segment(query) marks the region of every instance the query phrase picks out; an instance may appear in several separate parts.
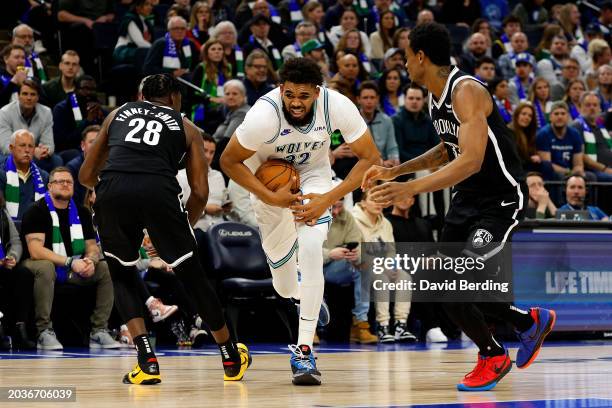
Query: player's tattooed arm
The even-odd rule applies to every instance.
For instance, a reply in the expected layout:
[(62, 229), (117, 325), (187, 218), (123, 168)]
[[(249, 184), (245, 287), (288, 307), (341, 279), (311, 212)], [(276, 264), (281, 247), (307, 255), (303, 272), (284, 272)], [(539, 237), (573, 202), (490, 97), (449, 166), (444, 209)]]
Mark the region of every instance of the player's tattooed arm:
[(442, 142), (421, 155), (413, 159), (407, 161), (394, 168), (394, 173), (395, 177), (406, 174), (411, 174), (417, 171), (435, 168), (445, 165), (449, 162), (449, 157), (444, 142)]

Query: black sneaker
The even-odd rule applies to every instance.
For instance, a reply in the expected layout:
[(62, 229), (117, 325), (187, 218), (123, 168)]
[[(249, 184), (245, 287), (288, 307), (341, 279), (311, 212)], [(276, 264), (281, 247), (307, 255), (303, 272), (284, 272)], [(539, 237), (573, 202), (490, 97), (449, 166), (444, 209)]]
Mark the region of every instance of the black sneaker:
[(397, 321), (394, 327), (394, 337), (396, 341), (403, 342), (416, 342), (417, 338), (410, 332), (408, 331), (406, 323)]
[(36, 343), (29, 339), (26, 326), (24, 322), (16, 323), (15, 329), (13, 337), (13, 348), (21, 350), (31, 350), (36, 349), (37, 346)]
[(395, 342), (395, 336), (390, 331), (390, 329), (388, 325), (385, 326), (379, 325), (377, 330), (378, 340), (379, 338), (379, 343), (391, 343)]

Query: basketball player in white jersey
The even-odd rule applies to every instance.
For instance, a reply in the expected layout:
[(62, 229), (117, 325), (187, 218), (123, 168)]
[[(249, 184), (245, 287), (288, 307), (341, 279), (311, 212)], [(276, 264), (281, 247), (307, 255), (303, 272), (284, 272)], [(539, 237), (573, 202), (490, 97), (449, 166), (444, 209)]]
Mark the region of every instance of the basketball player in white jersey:
[[(272, 273), (275, 290), (283, 297), (300, 299), (299, 332), (297, 346), (292, 346), (291, 366), (293, 373), (293, 383), (297, 385), (319, 385), (321, 381), (312, 351), (312, 345), (324, 291), (323, 262), (322, 246), (326, 239), (331, 217), (329, 209), (339, 199), (359, 186), (361, 178), (370, 165), (380, 163), (380, 155), (365, 122), (354, 104), (338, 92), (322, 87), (323, 80), (320, 68), (312, 61), (301, 57), (287, 60), (280, 72), (280, 87), (261, 97), (248, 112), (243, 122), (232, 137), (221, 157), (221, 167), (230, 178), (251, 192), (253, 206), (262, 236), (262, 243)], [(289, 184), (275, 192), (268, 190), (253, 174), (260, 165), (269, 159), (282, 159), (292, 163), (299, 173), (301, 184), (300, 194), (291, 194)], [(336, 187), (332, 187), (332, 173), (329, 159), (330, 135), (339, 131), (359, 160), (344, 181)], [(298, 285), (298, 264), (301, 279)]]

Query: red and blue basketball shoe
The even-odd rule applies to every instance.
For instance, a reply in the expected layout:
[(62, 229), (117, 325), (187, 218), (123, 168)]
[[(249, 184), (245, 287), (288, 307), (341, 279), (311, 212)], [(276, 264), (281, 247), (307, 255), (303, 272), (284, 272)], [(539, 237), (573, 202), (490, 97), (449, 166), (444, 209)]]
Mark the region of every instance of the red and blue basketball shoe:
[(478, 355), (478, 361), (476, 367), (469, 373), (465, 376), (461, 383), (457, 384), (457, 390), (462, 391), (487, 391), (493, 389), (504, 376), (511, 370), (512, 362), (506, 350), (504, 355), (489, 357)]
[(556, 319), (556, 313), (552, 310), (534, 307), (530, 309), (531, 316), (534, 320), (533, 326), (529, 329), (523, 332), (517, 333), (520, 343), (516, 359), (516, 364), (519, 369), (527, 368), (535, 359), (539, 352), (545, 338), (553, 329)]

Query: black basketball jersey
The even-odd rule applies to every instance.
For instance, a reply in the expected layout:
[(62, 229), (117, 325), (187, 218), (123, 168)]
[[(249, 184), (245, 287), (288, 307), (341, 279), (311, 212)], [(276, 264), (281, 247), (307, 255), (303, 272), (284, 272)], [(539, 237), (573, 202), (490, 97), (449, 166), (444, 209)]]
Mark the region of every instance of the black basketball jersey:
[(146, 173), (171, 177), (175, 177), (179, 168), (179, 164), (186, 152), (186, 140), (182, 114), (169, 107), (156, 105), (147, 101), (125, 103), (116, 113), (108, 128), (109, 140), (109, 156), (105, 167), (102, 172), (137, 173)]
[[(491, 97), (493, 108), (491, 114), (487, 117), (488, 131), (488, 137), (485, 155), (480, 171), (467, 178), (455, 186), (456, 190), (461, 191), (480, 192), (484, 193), (491, 192), (499, 193), (511, 190), (516, 191), (518, 183), (517, 179), (522, 176), (522, 168), (511, 130), (506, 125), (495, 103)], [(454, 160), (460, 153), (458, 145), (458, 134), (460, 123), (454, 112), (452, 102), (452, 94), (455, 87), (461, 80), (473, 80), (485, 86), (482, 82), (453, 66), (439, 101), (436, 101), (431, 93), (429, 100), (430, 115), (437, 133), (446, 145), (450, 160)], [(460, 137), (471, 137), (464, 134)]]

